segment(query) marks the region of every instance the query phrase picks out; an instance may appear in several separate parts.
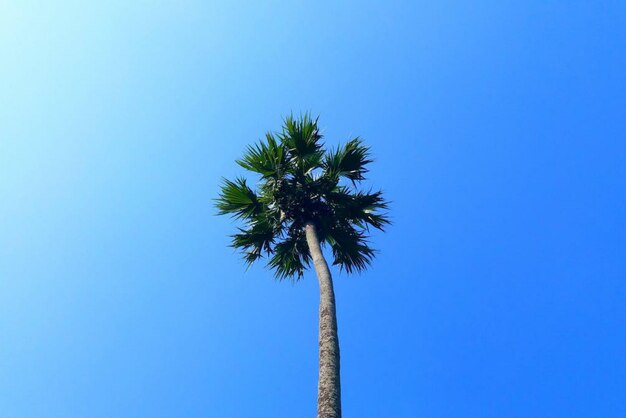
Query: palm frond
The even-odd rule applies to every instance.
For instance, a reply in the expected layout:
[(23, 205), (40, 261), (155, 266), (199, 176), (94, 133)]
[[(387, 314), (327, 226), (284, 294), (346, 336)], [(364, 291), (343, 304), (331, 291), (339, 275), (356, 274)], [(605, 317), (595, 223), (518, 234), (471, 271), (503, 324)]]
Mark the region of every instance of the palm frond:
[(365, 229), (371, 226), (382, 231), (390, 222), (386, 214), (378, 211), (388, 209), (388, 202), (384, 200), (381, 191), (367, 193), (359, 191), (352, 193), (347, 187), (338, 187), (333, 191), (326, 195), (327, 202), (331, 205), (336, 216), (341, 219), (346, 219)]
[(364, 146), (360, 138), (354, 138), (343, 146), (345, 147), (339, 147), (335, 150), (327, 153), (324, 163), (324, 168), (327, 174), (332, 177), (344, 177), (354, 182), (364, 180), (364, 174), (368, 172), (367, 165), (373, 161), (369, 158), (370, 152), (368, 147)]
[(260, 174), (264, 177), (276, 176), (280, 176), (284, 168), (286, 154), (284, 146), (278, 143), (272, 133), (267, 133), (265, 142), (262, 141), (255, 145), (251, 145), (247, 147), (246, 152), (243, 158), (236, 161), (243, 168)]
[(220, 194), (216, 201), (216, 206), (220, 215), (229, 214), (237, 218), (249, 218), (261, 211), (261, 207), (256, 194), (251, 188), (247, 186), (246, 180), (242, 178), (237, 178), (234, 182), (227, 179), (223, 179)]
[(268, 218), (264, 216), (258, 216), (247, 229), (239, 228), (240, 233), (232, 235), (232, 242), (231, 246), (242, 251), (244, 255), (244, 259), (248, 265), (261, 258), (264, 251), (268, 255), (273, 252), (272, 246), (276, 237), (277, 230), (277, 226), (270, 222)]
[(364, 233), (358, 231), (353, 227), (347, 223), (339, 222), (328, 230), (326, 239), (331, 246), (334, 259), (333, 265), (338, 265), (348, 273), (363, 271), (368, 267), (375, 255), (374, 250), (370, 248), (366, 239)]
[(274, 250), (273, 257), (269, 260), (268, 265), (270, 268), (274, 269), (275, 277), (279, 279), (293, 278), (299, 280), (303, 275), (305, 270), (309, 265), (311, 260), (303, 230), (299, 234), (289, 236), (283, 241), (275, 245)]
[(301, 117), (296, 119), (291, 115), (285, 118), (283, 130), (279, 136), (282, 142), (286, 147), (289, 153), (292, 158), (301, 161), (312, 154), (319, 152), (322, 148), (321, 140), (322, 136), (319, 132), (317, 124), (318, 120), (313, 120), (307, 113)]

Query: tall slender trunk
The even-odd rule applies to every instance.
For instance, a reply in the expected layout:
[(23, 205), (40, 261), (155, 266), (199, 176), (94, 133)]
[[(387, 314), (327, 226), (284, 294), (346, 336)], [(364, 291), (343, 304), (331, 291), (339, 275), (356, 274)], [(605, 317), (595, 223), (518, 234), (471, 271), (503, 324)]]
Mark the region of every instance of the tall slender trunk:
[(340, 359), (334, 291), (331, 274), (321, 250), (319, 239), (314, 224), (310, 222), (306, 224), (306, 238), (319, 282), (320, 290), (319, 325), (319, 365), (318, 398), (317, 418), (341, 418), (340, 364)]

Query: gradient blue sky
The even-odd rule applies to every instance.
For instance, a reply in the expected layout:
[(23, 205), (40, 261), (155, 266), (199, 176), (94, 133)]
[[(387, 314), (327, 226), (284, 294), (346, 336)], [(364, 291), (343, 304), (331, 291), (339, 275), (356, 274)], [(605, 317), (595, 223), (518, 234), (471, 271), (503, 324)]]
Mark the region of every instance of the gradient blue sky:
[(371, 171), (372, 185), (383, 188), (392, 202), (393, 227), (373, 240), (380, 253), (371, 270), (360, 276), (336, 275), (345, 416), (362, 418), (557, 417), (626, 417), (626, 5), (619, 1), (535, 1), (235, 2), (170, 1), (44, 2), (0, 0), (0, 416), (4, 418), (41, 417), (151, 417), (296, 418), (314, 416), (317, 379), (317, 283), (311, 272), (300, 283), (278, 282), (261, 266), (247, 270), (227, 243), (235, 225), (212, 208), (220, 177), (241, 174), (233, 161), (267, 130), (277, 129), (289, 111), (318, 113), (329, 146), (359, 134), (371, 145), (377, 160)]

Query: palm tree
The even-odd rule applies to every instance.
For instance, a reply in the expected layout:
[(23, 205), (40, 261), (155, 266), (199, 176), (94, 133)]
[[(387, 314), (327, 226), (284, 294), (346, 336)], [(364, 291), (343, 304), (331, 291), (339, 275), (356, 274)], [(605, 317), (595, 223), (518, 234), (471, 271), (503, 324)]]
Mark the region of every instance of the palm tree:
[(384, 211), (388, 207), (380, 191), (362, 191), (358, 189), (371, 162), (369, 148), (358, 138), (352, 139), (342, 147), (327, 151), (322, 144), (317, 120), (305, 115), (297, 119), (292, 116), (285, 118), (281, 133), (267, 133), (265, 139), (256, 145), (248, 147), (243, 158), (237, 161), (240, 166), (260, 176), (257, 191), (253, 190), (242, 176), (232, 181), (224, 179), (216, 205), (220, 214), (229, 214), (244, 221), (245, 225), (232, 238), (232, 246), (242, 251), (245, 260), (249, 265), (264, 257), (277, 278), (299, 280), (312, 262), (318, 277), (320, 290), (319, 327), (319, 349), (318, 418), (341, 418), (340, 381), (340, 361), (335, 302), (332, 277), (321, 247), (326, 244), (332, 249), (333, 263), (349, 273), (362, 271), (369, 265), (375, 253), (368, 241), (370, 226), (382, 230), (389, 221)]

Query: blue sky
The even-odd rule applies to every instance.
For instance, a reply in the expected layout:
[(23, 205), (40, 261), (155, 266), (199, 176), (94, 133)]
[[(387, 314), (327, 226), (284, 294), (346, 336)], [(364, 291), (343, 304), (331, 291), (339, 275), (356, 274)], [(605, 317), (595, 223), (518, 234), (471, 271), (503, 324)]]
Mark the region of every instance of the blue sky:
[(317, 284), (312, 271), (300, 283), (278, 282), (261, 265), (248, 270), (227, 244), (236, 224), (216, 215), (212, 205), (220, 178), (242, 173), (233, 161), (266, 131), (279, 129), (283, 115), (308, 111), (318, 115), (329, 146), (359, 135), (372, 147), (376, 160), (371, 171), (371, 185), (382, 188), (392, 203), (393, 227), (372, 239), (380, 254), (370, 270), (359, 277), (335, 273), (342, 364), (343, 409), (346, 417), (569, 417), (626, 417), (626, 303), (626, 5), (617, 1), (442, 1), (422, 2), (236, 2), (166, 1), (54, 2), (0, 1), (0, 417), (153, 417), (288, 418), (314, 416), (317, 379)]

